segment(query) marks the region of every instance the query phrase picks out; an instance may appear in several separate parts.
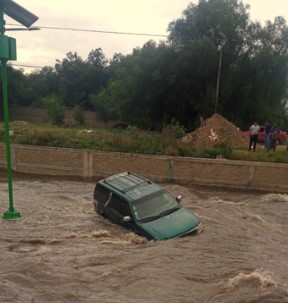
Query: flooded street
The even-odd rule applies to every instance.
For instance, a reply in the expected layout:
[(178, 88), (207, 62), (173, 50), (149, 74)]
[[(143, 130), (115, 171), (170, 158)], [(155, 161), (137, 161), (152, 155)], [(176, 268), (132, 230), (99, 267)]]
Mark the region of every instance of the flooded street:
[[(174, 196), (183, 195), (182, 204), (193, 211), (200, 217), (202, 224), (197, 235), (156, 242), (147, 240), (97, 215), (93, 206), (94, 182), (31, 177), (31, 178), (13, 178), (14, 208), (21, 213), (21, 219), (0, 221), (0, 303), (89, 302), (130, 303), (190, 303), (194, 302), (207, 303), (219, 302), (224, 303), (269, 303), (288, 302), (288, 195), (260, 193), (244, 191), (224, 191), (190, 187), (171, 184), (164, 185)], [(7, 178), (2, 173), (0, 197), (0, 217), (9, 207)]]

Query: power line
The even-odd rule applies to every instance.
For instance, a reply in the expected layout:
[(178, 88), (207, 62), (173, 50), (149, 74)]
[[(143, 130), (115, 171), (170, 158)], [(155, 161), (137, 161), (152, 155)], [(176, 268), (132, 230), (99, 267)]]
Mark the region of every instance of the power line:
[[(91, 29), (73, 28), (65, 27), (61, 27), (41, 26), (36, 26), (38, 27), (33, 27), (29, 29), (32, 30), (38, 30), (42, 29), (55, 30), (74, 31), (83, 32), (97, 33), (106, 34), (129, 35), (136, 36), (143, 36), (169, 38), (169, 35), (160, 34), (146, 33), (140, 33), (126, 32), (110, 31), (106, 31)], [(185, 36), (179, 35), (179, 38), (186, 40), (191, 40), (191, 41), (195, 40), (195, 36), (194, 38), (190, 36)], [(6, 25), (15, 26), (21, 26), (18, 24), (8, 24)], [(217, 41), (222, 42), (223, 39), (214, 39)], [(239, 40), (233, 39), (230, 41), (237, 41)], [(202, 38), (197, 38), (200, 39), (204, 39), (204, 37)], [(9, 29), (10, 28), (5, 29), (8, 31)], [(16, 29), (12, 29), (10, 30), (14, 30)]]
[[(160, 34), (142, 33), (125, 32), (111, 31), (106, 31), (90, 29), (73, 28), (63, 27), (59, 27), (41, 26), (38, 26), (33, 28), (37, 28), (41, 29), (60, 30), (71, 31), (90, 32), (106, 34), (128, 35), (141, 36), (150, 36), (167, 38), (169, 36), (167, 35)], [(7, 24), (10, 25), (17, 26), (17, 24)]]
[[(156, 34), (146, 33), (139, 33), (127, 32), (109, 31), (95, 30), (91, 29), (71, 28), (58, 27), (44, 26), (38, 26), (32, 28), (43, 29), (72, 31), (87, 32), (106, 34), (128, 35), (141, 36), (150, 36), (167, 38), (169, 36), (167, 35)], [(42, 69), (44, 67), (42, 66), (38, 66), (19, 64), (11, 64), (11, 66), (25, 67), (30, 68), (38, 68)], [(15, 26), (21, 26), (18, 24), (8, 24), (6, 25)]]
[(18, 64), (12, 63), (14, 64), (8, 64), (11, 66), (25, 67), (30, 68), (37, 68), (41, 69), (44, 67), (42, 66), (36, 66), (32, 65)]
[[(168, 35), (159, 34), (143, 33), (124, 32), (112, 31), (106, 31), (91, 29), (73, 28), (65, 27), (61, 27), (41, 26), (37, 26), (30, 29), (38, 29), (59, 30), (69, 31), (88, 32), (92, 33), (111, 34), (123, 35), (144, 36), (150, 36), (158, 37), (167, 38), (170, 36)], [(27, 65), (21, 64), (10, 64), (13, 66), (25, 67), (30, 68), (38, 68), (42, 69), (44, 67), (42, 66)], [(183, 39), (194, 40), (193, 38), (189, 37), (182, 36), (181, 38)], [(6, 25), (13, 26), (20, 26), (22, 25), (16, 24), (8, 24)], [(5, 29), (9, 31), (9, 28)], [(13, 30), (17, 30), (15, 29), (10, 29)]]

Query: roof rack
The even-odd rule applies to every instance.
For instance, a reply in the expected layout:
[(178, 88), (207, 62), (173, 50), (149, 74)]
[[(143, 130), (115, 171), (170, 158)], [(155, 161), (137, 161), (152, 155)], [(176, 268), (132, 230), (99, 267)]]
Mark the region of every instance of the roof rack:
[[(124, 194), (129, 191), (141, 185), (146, 184), (151, 184), (153, 183), (149, 180), (143, 177), (137, 175), (131, 172), (127, 171), (127, 172), (122, 173), (109, 177), (104, 180), (105, 183), (112, 187), (116, 189), (120, 192)], [(124, 178), (122, 179), (127, 179), (128, 181), (132, 181), (124, 177), (127, 176), (128, 176), (131, 175), (135, 177), (139, 180), (139, 182), (135, 184), (124, 189), (119, 185), (119, 186), (112, 181), (119, 179), (118, 177), (122, 176)]]

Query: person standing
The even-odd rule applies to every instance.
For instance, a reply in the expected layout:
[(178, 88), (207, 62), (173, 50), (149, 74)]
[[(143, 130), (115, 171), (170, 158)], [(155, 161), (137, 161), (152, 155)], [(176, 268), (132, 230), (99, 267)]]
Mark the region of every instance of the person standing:
[(268, 147), (267, 150), (268, 152), (271, 148), (274, 152), (276, 150), (277, 144), (279, 137), (279, 133), (280, 131), (275, 130), (271, 135), (270, 142)]
[(279, 137), (280, 130), (278, 129), (280, 128), (278, 128), (276, 123), (273, 123), (275, 124), (271, 127), (269, 137), (270, 137), (269, 144), (267, 150), (268, 152), (271, 148), (274, 152), (276, 149)]
[(265, 125), (264, 131), (265, 131), (264, 145), (267, 150), (270, 144), (270, 132), (272, 125), (271, 127), (270, 123), (267, 122)]
[(249, 150), (250, 152), (252, 147), (253, 151), (254, 153), (256, 149), (256, 145), (258, 141), (258, 135), (260, 128), (257, 122), (255, 121), (253, 125), (250, 126), (250, 137), (249, 146)]

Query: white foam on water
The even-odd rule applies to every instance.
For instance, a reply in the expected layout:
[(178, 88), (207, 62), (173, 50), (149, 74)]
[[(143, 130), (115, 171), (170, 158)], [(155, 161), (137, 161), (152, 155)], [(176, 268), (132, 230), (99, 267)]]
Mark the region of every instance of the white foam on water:
[(270, 193), (272, 194), (267, 194), (262, 196), (261, 199), (262, 202), (267, 202), (268, 200), (268, 202), (272, 201), (277, 202), (288, 202), (288, 194), (284, 194), (276, 193), (278, 194)]
[(239, 287), (243, 285), (249, 284), (254, 286), (258, 286), (262, 288), (274, 287), (278, 286), (276, 281), (273, 278), (271, 273), (262, 269), (256, 269), (256, 270), (248, 274), (240, 273), (236, 276), (233, 278), (229, 279), (229, 280), (226, 285), (226, 289), (229, 291), (233, 290), (235, 287)]
[[(223, 200), (222, 198), (216, 197), (210, 197), (208, 200), (209, 202), (223, 204), (228, 205), (235, 206), (236, 203), (231, 201)], [(239, 206), (239, 203), (238, 204)]]

